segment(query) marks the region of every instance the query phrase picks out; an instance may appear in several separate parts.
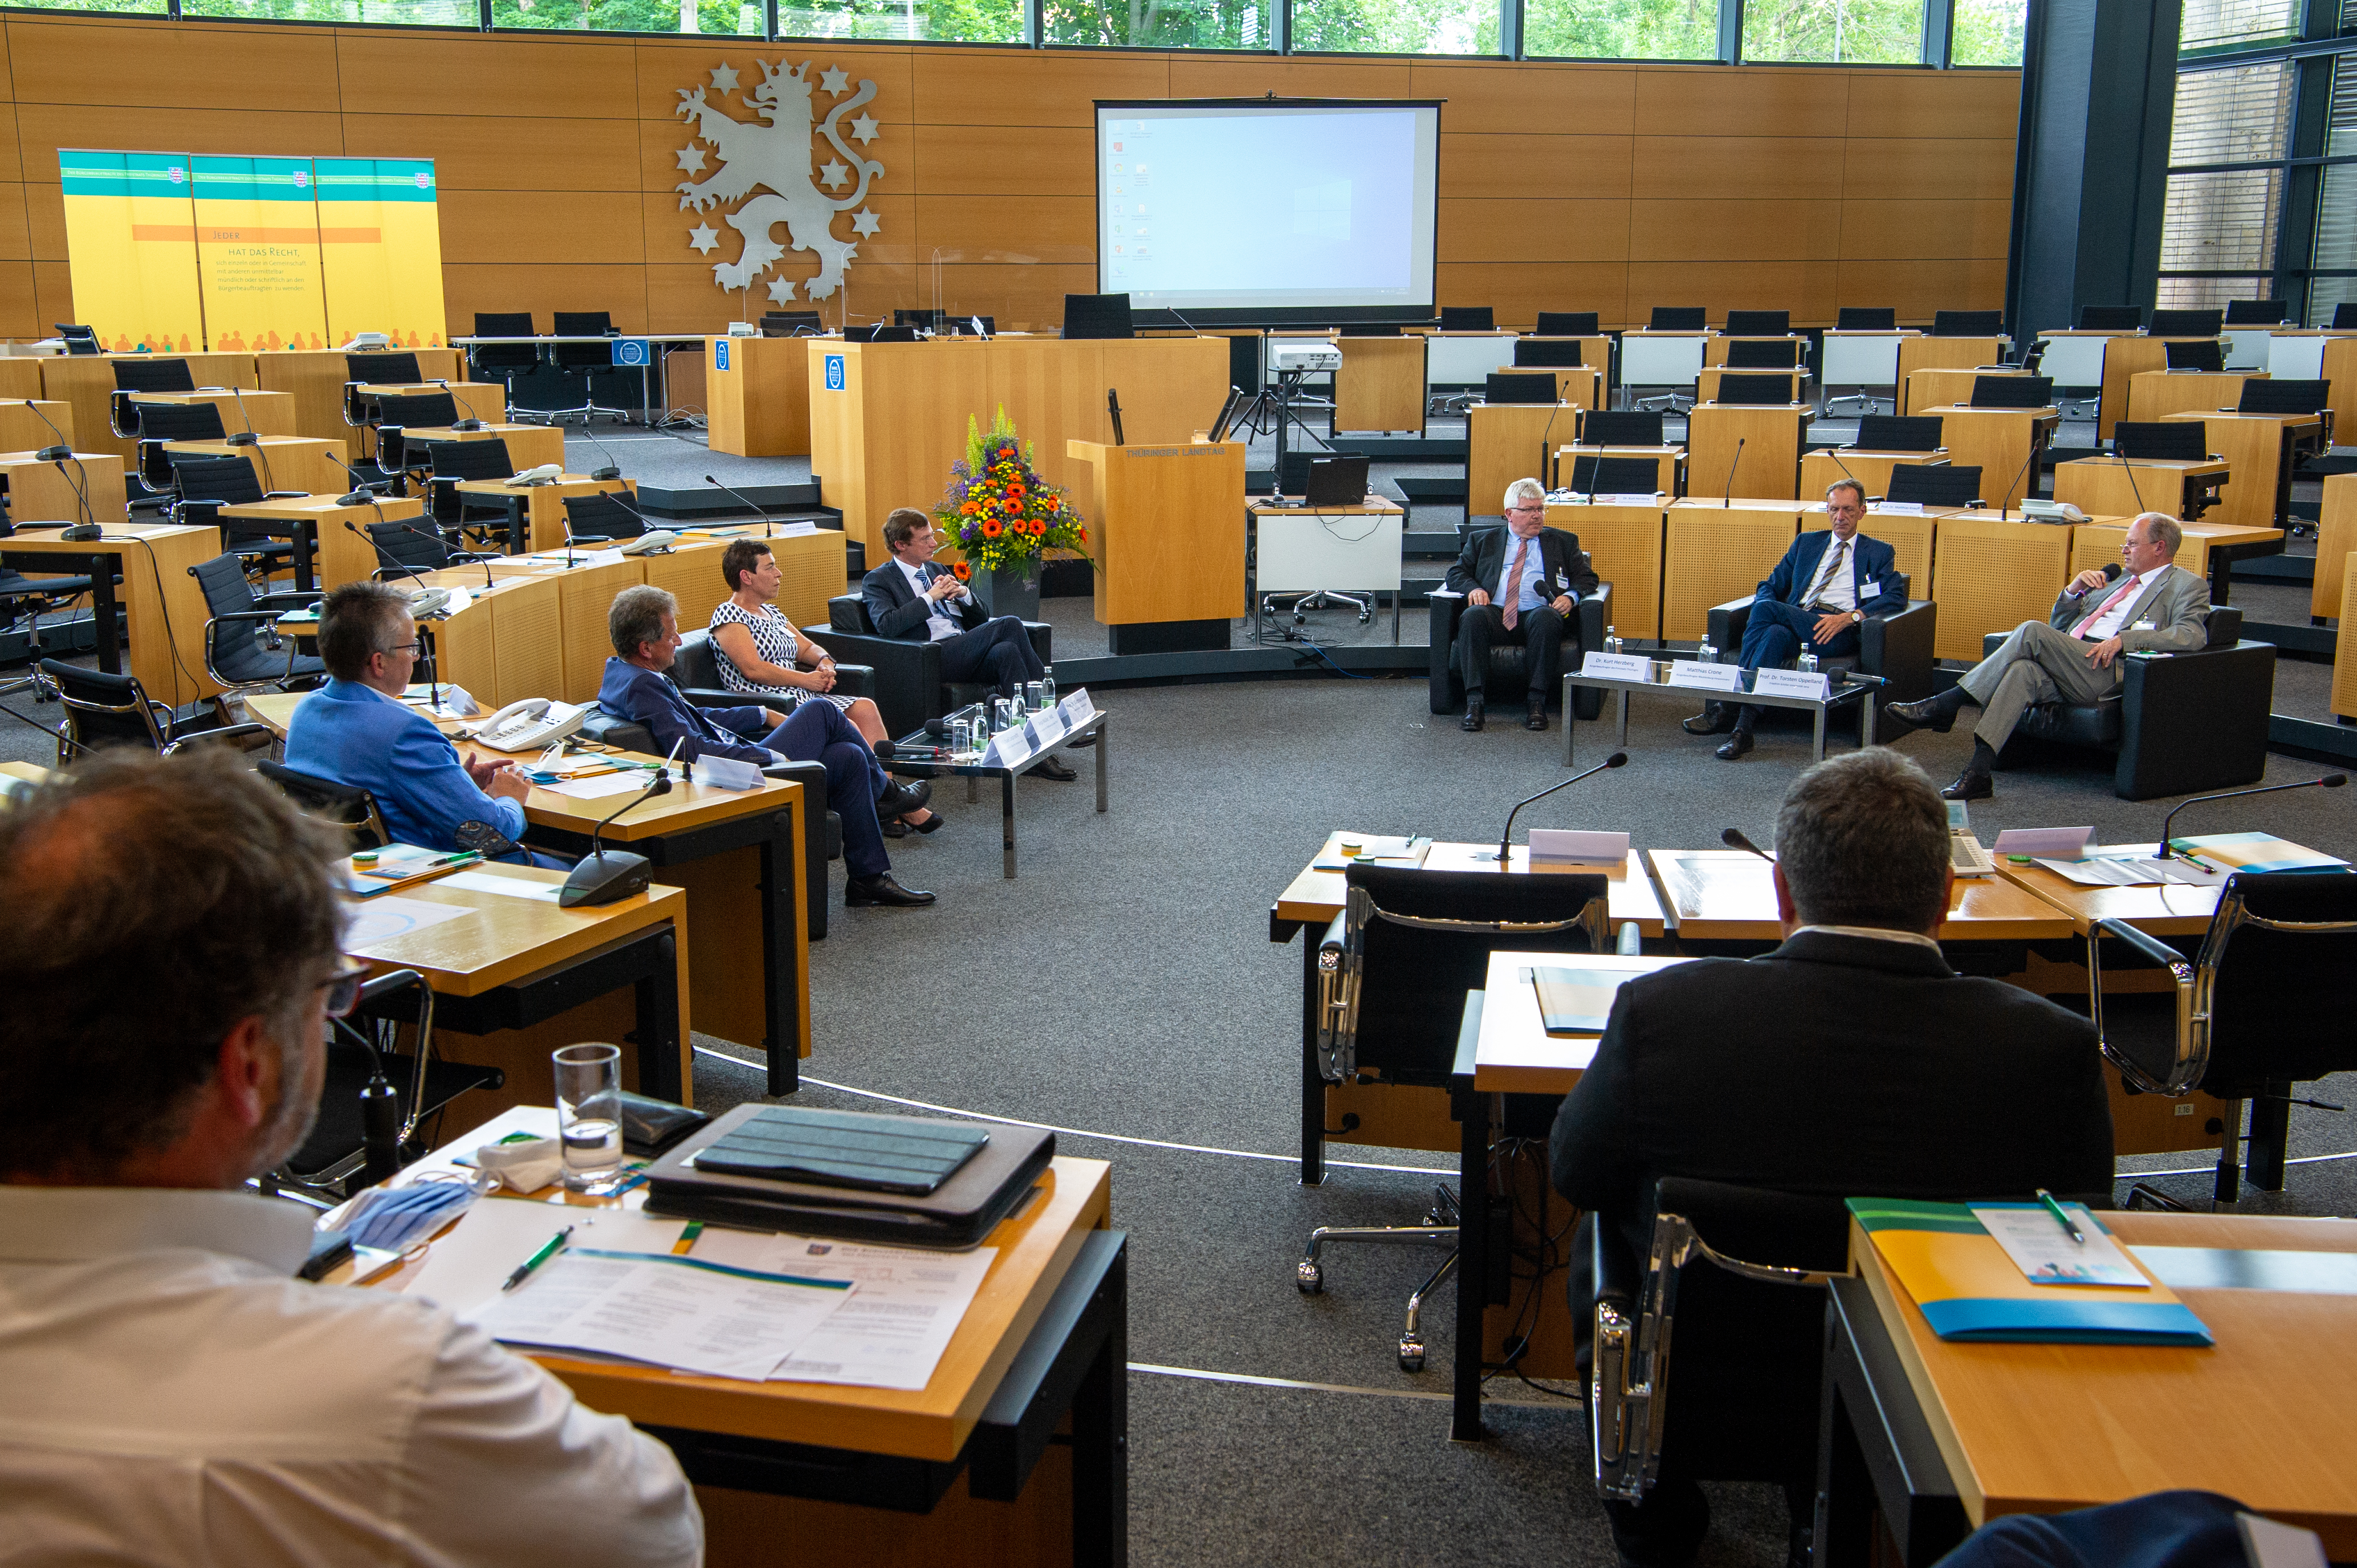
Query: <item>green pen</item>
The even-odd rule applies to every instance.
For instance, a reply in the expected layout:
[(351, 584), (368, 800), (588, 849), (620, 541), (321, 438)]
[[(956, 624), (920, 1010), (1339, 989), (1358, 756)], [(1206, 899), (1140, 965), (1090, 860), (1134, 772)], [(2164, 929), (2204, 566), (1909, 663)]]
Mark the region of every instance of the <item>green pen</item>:
[(502, 1293), (513, 1290), (562, 1249), (574, 1230), (573, 1225), (567, 1225), (557, 1232), (530, 1258), (511, 1273), (501, 1286)]
[(2038, 1198), (2075, 1243), (2084, 1245), (2085, 1237), (2049, 1190), (2041, 1187), (2037, 1192)]
[(466, 851), (452, 854), (425, 863), (427, 870), (460, 865), (481, 859), (480, 852)]

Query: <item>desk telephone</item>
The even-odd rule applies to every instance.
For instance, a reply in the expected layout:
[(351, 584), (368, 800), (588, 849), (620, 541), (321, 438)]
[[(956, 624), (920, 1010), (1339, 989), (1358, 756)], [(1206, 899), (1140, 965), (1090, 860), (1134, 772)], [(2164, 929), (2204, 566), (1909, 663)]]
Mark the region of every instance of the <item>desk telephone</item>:
[(560, 464), (547, 463), (520, 471), (508, 481), (512, 486), (538, 486), (554, 483), (564, 471)]
[(507, 705), (480, 725), (474, 738), (479, 744), (496, 750), (517, 752), (542, 748), (578, 732), (589, 707), (531, 697)]

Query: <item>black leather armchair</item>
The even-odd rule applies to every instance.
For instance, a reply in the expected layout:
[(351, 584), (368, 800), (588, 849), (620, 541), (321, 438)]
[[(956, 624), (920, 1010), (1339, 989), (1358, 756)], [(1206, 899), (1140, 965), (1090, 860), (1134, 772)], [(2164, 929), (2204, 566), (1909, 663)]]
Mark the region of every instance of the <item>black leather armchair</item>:
[[(1850, 670), (1883, 678), (1888, 685), (1869, 700), (1881, 703), (1914, 701), (1932, 694), (1935, 657), (1936, 604), (1910, 597), (1906, 608), (1890, 616), (1868, 616), (1859, 628), (1859, 648), (1856, 654), (1820, 659), (1822, 671)], [(1739, 649), (1756, 595), (1710, 608), (1707, 620), (1709, 639), (1728, 657)], [(1908, 575), (1893, 573), (1901, 594), (1911, 593)]]
[[(867, 693), (876, 703), (888, 735), (903, 737), (925, 723), (992, 695), (996, 688), (981, 682), (949, 682), (942, 673), (938, 645), (888, 639), (877, 635), (861, 594), (850, 593), (829, 599), (829, 625), (803, 628), (803, 632), (838, 660), (838, 671), (853, 659), (873, 670), (873, 690)], [(1043, 663), (1052, 663), (1052, 628), (1044, 623), (1024, 622), (1034, 650)]]
[[(827, 933), (830, 905), (826, 862), (842, 854), (841, 817), (827, 806), (828, 780), (823, 765), (812, 761), (774, 765), (763, 769), (765, 776), (796, 781), (804, 787), (807, 811), (804, 850), (806, 898), (811, 940), (823, 940)], [(685, 633), (670, 676), (692, 703), (700, 707), (722, 708), (758, 705), (761, 699), (723, 689), (706, 630)], [(633, 721), (614, 718), (593, 705), (580, 730), (585, 738), (644, 754), (662, 755), (646, 727)], [(846, 695), (872, 695), (873, 671), (866, 667), (837, 663), (837, 691)]]
[[(2276, 649), (2271, 643), (2241, 641), (2242, 611), (2230, 606), (2212, 606), (2207, 624), (2209, 644), (2200, 652), (2125, 659), (2125, 680), (2117, 693), (2088, 707), (2040, 703), (2027, 710), (2014, 736), (2116, 752), (2114, 791), (2121, 799), (2136, 800), (2255, 784), (2264, 776)], [(1995, 652), (2007, 634), (1990, 633), (1984, 639), (1984, 658)]]
[[(1466, 599), (1453, 593), (1435, 592), (1430, 597), (1430, 711), (1436, 714), (1459, 712), (1466, 698), (1456, 644)], [(1493, 642), (1484, 689), (1488, 696), (1513, 702), (1527, 693), (1526, 651), (1516, 638)], [(1607, 625), (1610, 622), (1611, 583), (1600, 583), (1595, 591), (1583, 596), (1577, 607), (1581, 650), (1602, 650)], [(1573, 697), (1576, 717), (1593, 720), (1601, 713), (1602, 692), (1582, 688)], [(1593, 569), (1590, 553), (1582, 552), (1582, 568)], [(1575, 669), (1566, 636), (1565, 663)]]

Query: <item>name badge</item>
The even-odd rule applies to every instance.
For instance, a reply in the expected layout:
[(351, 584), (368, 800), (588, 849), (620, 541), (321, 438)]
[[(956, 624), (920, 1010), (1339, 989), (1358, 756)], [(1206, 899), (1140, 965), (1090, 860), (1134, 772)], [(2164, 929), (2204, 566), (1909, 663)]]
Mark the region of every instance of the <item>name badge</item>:
[(1878, 580), (1869, 579), (1859, 583), (1857, 590), (1860, 601), (1879, 596), (1881, 591)]
[(1567, 573), (1560, 570), (1555, 575), (1555, 584), (1559, 588), (1568, 588), (1568, 581)]

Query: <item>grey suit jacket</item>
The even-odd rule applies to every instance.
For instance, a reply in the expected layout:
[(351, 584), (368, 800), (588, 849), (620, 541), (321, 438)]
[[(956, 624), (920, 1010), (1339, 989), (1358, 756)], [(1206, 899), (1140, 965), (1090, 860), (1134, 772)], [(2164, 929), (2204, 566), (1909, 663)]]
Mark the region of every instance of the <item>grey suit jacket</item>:
[[(2121, 634), (2123, 652), (2147, 651), (2184, 652), (2200, 650), (2208, 644), (2206, 622), (2212, 607), (2206, 578), (2171, 564), (2132, 603)], [(2076, 597), (2067, 591), (2059, 596), (2050, 616), (2050, 625), (2065, 632), (2096, 611), (2115, 590), (2115, 585), (2108, 585)], [(2151, 620), (2152, 630), (2133, 630), (2137, 621)]]

